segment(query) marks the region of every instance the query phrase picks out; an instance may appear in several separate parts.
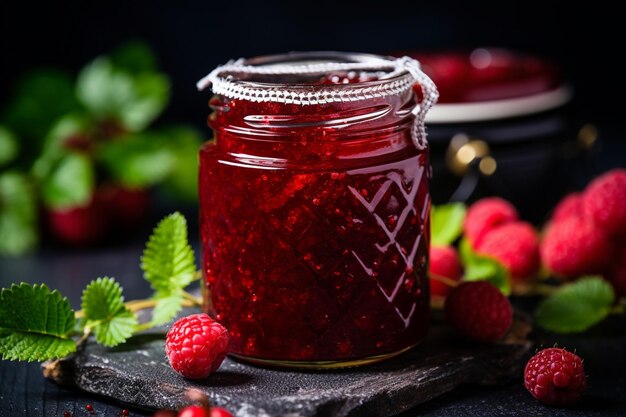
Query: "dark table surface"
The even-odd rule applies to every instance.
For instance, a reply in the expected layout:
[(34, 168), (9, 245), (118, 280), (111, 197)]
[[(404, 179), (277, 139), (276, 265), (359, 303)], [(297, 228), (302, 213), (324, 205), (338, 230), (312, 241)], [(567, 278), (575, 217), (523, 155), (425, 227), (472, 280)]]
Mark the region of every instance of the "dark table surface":
[[(535, 332), (534, 338), (538, 346), (551, 346), (555, 344), (575, 350), (583, 357), (589, 382), (589, 390), (583, 401), (575, 407), (567, 410), (544, 407), (533, 400), (523, 387), (521, 378), (505, 386), (489, 387), (465, 386), (408, 412), (402, 416), (527, 416), (626, 416), (626, 318), (614, 317), (582, 335), (565, 337)], [(71, 250), (47, 246), (35, 254), (17, 258), (0, 258), (0, 287), (6, 287), (15, 282), (46, 283), (68, 297), (77, 309), (82, 290), (89, 281), (99, 276), (113, 276), (123, 285), (127, 299), (144, 298), (149, 292), (149, 286), (142, 278), (139, 266), (139, 258), (143, 249), (143, 241), (138, 237), (135, 243), (126, 243), (95, 249)], [(117, 416), (125, 406), (111, 401), (59, 386), (43, 378), (38, 364), (0, 361), (0, 417), (19, 416), (63, 416), (64, 411), (73, 412), (75, 416), (87, 415), (85, 405), (92, 404), (98, 416)], [(614, 130), (611, 139), (605, 145), (600, 162), (600, 170), (626, 165), (626, 143)], [(131, 415), (144, 416), (150, 412), (131, 409)], [(148, 229), (139, 236), (147, 237)]]

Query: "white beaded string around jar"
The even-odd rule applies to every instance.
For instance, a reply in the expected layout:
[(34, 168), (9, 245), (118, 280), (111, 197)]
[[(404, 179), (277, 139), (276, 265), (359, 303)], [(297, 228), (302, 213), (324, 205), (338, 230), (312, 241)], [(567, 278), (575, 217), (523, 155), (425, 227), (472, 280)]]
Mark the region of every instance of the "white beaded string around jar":
[[(439, 95), (434, 82), (422, 71), (418, 61), (409, 57), (393, 58), (385, 58), (373, 56), (368, 56), (360, 62), (287, 63), (267, 65), (248, 65), (244, 59), (235, 60), (217, 67), (197, 83), (198, 90), (203, 90), (211, 85), (213, 93), (233, 99), (239, 99), (257, 102), (274, 102), (301, 105), (316, 105), (337, 102), (348, 102), (369, 99), (402, 93), (417, 83), (422, 87), (423, 100), (414, 108), (415, 120), (412, 130), (414, 145), (421, 150), (426, 146), (425, 116), (428, 111), (436, 102)], [(318, 89), (305, 91), (283, 85), (274, 87), (235, 79), (232, 74), (261, 75), (288, 75), (327, 74), (339, 71), (358, 71), (367, 70), (376, 74), (379, 80), (389, 79), (389, 82), (367, 85), (351, 84), (339, 89), (334, 86), (325, 86)]]

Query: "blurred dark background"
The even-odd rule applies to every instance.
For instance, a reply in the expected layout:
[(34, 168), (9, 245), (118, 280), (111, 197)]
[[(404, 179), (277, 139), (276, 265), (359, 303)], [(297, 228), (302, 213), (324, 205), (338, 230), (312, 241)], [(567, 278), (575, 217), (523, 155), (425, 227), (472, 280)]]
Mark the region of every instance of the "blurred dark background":
[(195, 82), (216, 65), (233, 58), (296, 50), (345, 50), (383, 53), (391, 51), (471, 48), (479, 46), (498, 46), (530, 52), (552, 59), (563, 68), (567, 78), (576, 88), (577, 100), (587, 118), (601, 126), (618, 123), (623, 109), (624, 85), (623, 68), (613, 62), (624, 50), (619, 40), (624, 38), (623, 16), (605, 1), (585, 2), (581, 8), (569, 2), (531, 1), (382, 1), (362, 0), (341, 1), (321, 0), (307, 2), (286, 0), (256, 1), (180, 1), (112, 1), (103, 6), (89, 2), (54, 2), (4, 1), (0, 6), (0, 42), (2, 54), (0, 60), (0, 104), (5, 102), (13, 84), (26, 69), (43, 66), (67, 69), (75, 72), (96, 55), (106, 53), (129, 39), (145, 40), (155, 48), (162, 69), (173, 78), (173, 97), (164, 117), (166, 121), (184, 121), (204, 128), (207, 95), (196, 93)]

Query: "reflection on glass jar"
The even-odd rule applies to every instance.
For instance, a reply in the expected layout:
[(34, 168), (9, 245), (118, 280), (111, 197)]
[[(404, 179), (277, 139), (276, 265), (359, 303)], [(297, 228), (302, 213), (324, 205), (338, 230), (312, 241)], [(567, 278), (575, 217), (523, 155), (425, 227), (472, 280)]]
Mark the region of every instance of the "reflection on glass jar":
[[(368, 55), (305, 53), (257, 58), (244, 63), (255, 68), (222, 70), (230, 86), (212, 84), (217, 95), (211, 98), (209, 123), (215, 133), (215, 143), (207, 143), (200, 151), (200, 214), (207, 309), (231, 331), (233, 354), (250, 361), (274, 365), (324, 367), (347, 366), (371, 362), (395, 355), (417, 344), (426, 334), (429, 317), (427, 266), (429, 235), (429, 187), (430, 171), (427, 146), (415, 146), (416, 98), (411, 87), (416, 81), (412, 73), (397, 67), (396, 61)], [(329, 61), (340, 63), (335, 69), (303, 70), (302, 65)]]

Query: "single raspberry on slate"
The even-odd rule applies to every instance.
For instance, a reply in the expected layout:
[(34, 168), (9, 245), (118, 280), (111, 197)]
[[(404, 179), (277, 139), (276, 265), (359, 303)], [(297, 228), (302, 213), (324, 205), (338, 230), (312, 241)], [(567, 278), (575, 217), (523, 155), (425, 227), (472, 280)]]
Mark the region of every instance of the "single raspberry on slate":
[(571, 193), (563, 198), (557, 205), (554, 210), (551, 219), (553, 221), (558, 221), (563, 220), (567, 218), (573, 217), (578, 218), (583, 217), (583, 199), (581, 193)]
[(617, 244), (614, 257), (608, 270), (605, 274), (605, 278), (611, 283), (614, 288), (616, 293), (620, 296), (626, 297), (626, 242), (621, 242)]
[(505, 200), (495, 197), (481, 199), (469, 207), (463, 226), (465, 235), (474, 249), (477, 246), (488, 232), (501, 225), (518, 220), (518, 213), (514, 206)]
[(500, 226), (486, 234), (475, 249), (477, 253), (489, 256), (494, 258), (507, 268), (510, 273), (513, 280), (520, 281), (535, 275), (540, 268), (539, 242), (536, 231), (530, 223), (517, 221)]
[(604, 232), (598, 228), (589, 220), (581, 218), (568, 218), (561, 221), (551, 223), (546, 230), (540, 249), (542, 261), (554, 274), (567, 278), (575, 278), (585, 274), (595, 274), (604, 272), (611, 262), (614, 250), (614, 244)]
[[(430, 263), (429, 270), (430, 274), (445, 278), (457, 282), (461, 279), (462, 271), (460, 260), (457, 252), (453, 246), (431, 246), (430, 251)], [(430, 278), (430, 289), (431, 295), (439, 296), (443, 297), (447, 296), (453, 287), (435, 278)]]
[(596, 225), (611, 235), (626, 237), (626, 169), (615, 169), (604, 174), (598, 177), (590, 183), (583, 193), (583, 208), (586, 215), (592, 219)]
[(446, 300), (444, 309), (448, 322), (461, 334), (473, 340), (484, 342), (492, 342), (501, 339), (507, 332), (512, 324), (513, 312), (510, 302), (494, 285), (485, 281), (463, 282), (451, 291)]
[(557, 348), (548, 348), (540, 351), (530, 359), (525, 368), (524, 377), (524, 384), (533, 397), (546, 404), (557, 406), (568, 406), (578, 401), (587, 388), (586, 378), (581, 358), (565, 349)]
[(166, 337), (166, 353), (173, 369), (185, 377), (191, 379), (197, 379), (206, 378), (219, 367), (226, 356), (229, 344), (229, 335), (227, 330), (220, 324), (205, 314), (194, 314), (180, 319), (173, 324)]

